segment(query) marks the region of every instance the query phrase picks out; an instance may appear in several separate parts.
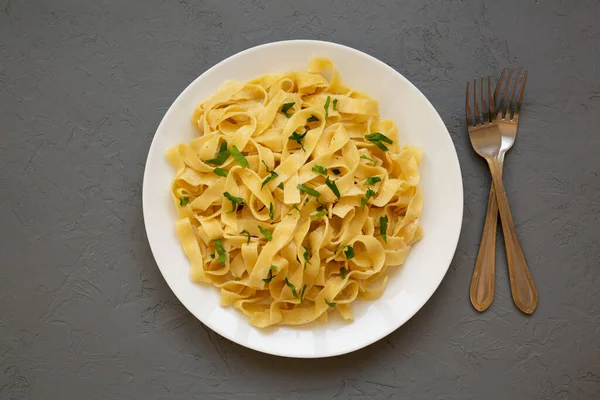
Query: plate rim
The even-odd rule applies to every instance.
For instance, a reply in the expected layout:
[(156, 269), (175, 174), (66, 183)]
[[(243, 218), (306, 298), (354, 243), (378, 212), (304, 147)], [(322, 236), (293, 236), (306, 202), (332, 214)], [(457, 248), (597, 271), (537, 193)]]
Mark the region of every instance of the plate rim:
[[(203, 72), (189, 83), (173, 101), (161, 119), (152, 138), (145, 164), (142, 185), (142, 212), (146, 236), (154, 261), (167, 285), (178, 300), (196, 319), (216, 333), (236, 344), (263, 353), (282, 357), (311, 359), (320, 358), (327, 358), (351, 353), (369, 346), (396, 331), (404, 325), (430, 301), (448, 272), (457, 250), (461, 232), (464, 213), (464, 190), (461, 167), (456, 148), (447, 127), (436, 108), (426, 96), (406, 77), (386, 63), (367, 53), (349, 46), (329, 41), (305, 39), (296, 39), (269, 42), (242, 50), (225, 58)], [(413, 89), (417, 95), (423, 97), (434, 111), (438, 121), (447, 133), (445, 139), (449, 142), (453, 151), (452, 158), (458, 171), (460, 187), (456, 191), (460, 197), (459, 223), (455, 230), (451, 245), (453, 249), (448, 260), (444, 262), (445, 269), (422, 305), (407, 313), (405, 318), (395, 327), (382, 329), (381, 334), (376, 335), (374, 339), (337, 351), (330, 351), (323, 355), (314, 353), (298, 355), (277, 351), (270, 351), (264, 348), (255, 346), (250, 342), (241, 343), (225, 330), (220, 329), (210, 322), (199, 317), (192, 309), (188, 307), (175, 290), (157, 260), (154, 246), (151, 239), (148, 222), (150, 218), (147, 214), (149, 198), (147, 182), (149, 178), (148, 166), (157, 150), (153, 148), (156, 143), (156, 137), (176, 103), (205, 75), (218, 68), (224, 63), (229, 62), (246, 54), (260, 49), (269, 47), (296, 44), (313, 44), (331, 46), (365, 57), (389, 70), (396, 75)]]

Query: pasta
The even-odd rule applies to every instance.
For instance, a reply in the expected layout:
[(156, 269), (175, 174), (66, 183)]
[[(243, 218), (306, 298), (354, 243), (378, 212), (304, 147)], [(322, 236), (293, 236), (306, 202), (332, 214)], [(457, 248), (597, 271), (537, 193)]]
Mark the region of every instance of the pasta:
[(270, 73), (245, 82), (228, 82), (194, 109), (192, 120), (200, 135), (189, 143), (181, 143), (167, 151), (167, 158), (177, 171), (170, 191), (178, 214), (176, 232), (190, 264), (191, 281), (211, 284), (220, 289), (221, 305), (234, 307), (246, 315), (253, 326), (298, 325), (317, 320), (326, 321), (331, 310), (337, 310), (345, 320), (353, 320), (351, 305), (357, 299), (373, 300), (381, 296), (388, 282), (388, 268), (404, 263), (411, 246), (424, 235), (418, 221), (423, 204), (419, 183), (419, 166), (422, 156), (418, 148), (398, 145), (398, 130), (392, 121), (379, 119), (378, 103), (366, 95), (345, 86), (331, 61), (322, 57), (310, 60), (307, 72)]

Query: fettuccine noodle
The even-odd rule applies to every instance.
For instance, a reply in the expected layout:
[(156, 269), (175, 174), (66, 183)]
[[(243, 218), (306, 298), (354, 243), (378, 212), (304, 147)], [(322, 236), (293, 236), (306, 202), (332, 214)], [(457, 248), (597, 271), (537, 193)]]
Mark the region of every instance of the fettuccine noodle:
[(423, 236), (419, 221), (423, 199), (419, 186), (419, 166), (422, 156), (420, 149), (398, 145), (398, 130), (392, 121), (379, 119), (378, 103), (366, 95), (344, 86), (331, 60), (318, 58), (310, 61), (307, 72), (270, 73), (246, 82), (227, 82), (214, 94), (197, 106), (191, 119), (201, 134), (189, 143), (182, 143), (168, 150), (167, 158), (178, 171), (170, 189), (178, 215), (176, 231), (191, 265), (190, 276), (193, 281), (209, 283), (220, 289), (222, 305), (235, 307), (249, 317), (250, 323), (257, 327), (304, 324), (316, 320), (327, 321), (328, 311), (336, 309), (346, 321), (354, 319), (350, 304), (359, 299), (378, 299), (382, 294), (388, 281), (388, 267), (403, 264), (412, 245)]

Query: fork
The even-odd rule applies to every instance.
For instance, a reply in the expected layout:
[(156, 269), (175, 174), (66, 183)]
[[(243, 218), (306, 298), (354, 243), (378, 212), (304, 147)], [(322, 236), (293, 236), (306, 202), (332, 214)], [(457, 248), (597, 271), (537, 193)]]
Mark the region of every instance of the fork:
[[(495, 274), (495, 251), (498, 214), (498, 208), (496, 195), (493, 184), (491, 184), (486, 217), (479, 250), (474, 269), (470, 289), (470, 300), (475, 309), (481, 312), (486, 310), (492, 303), (494, 296)], [(500, 166), (500, 174), (502, 172), (505, 153), (513, 146), (516, 136), (519, 112), (518, 110), (512, 119), (508, 118), (497, 120), (502, 137), (502, 144), (497, 158)], [(501, 101), (500, 94), (507, 70), (505, 67), (498, 81), (494, 93), (495, 102)], [(521, 105), (528, 72), (525, 72), (519, 91), (517, 104)], [(511, 68), (501, 99), (507, 99), (508, 92), (514, 72)], [(513, 99), (522, 70), (518, 68), (510, 99)]]
[(515, 82), (510, 98), (507, 97), (512, 70), (497, 111), (495, 104), (501, 83), (497, 85), (495, 97), (491, 90), (491, 77), (487, 78), (488, 104), (486, 101), (483, 76), (481, 79), (480, 108), (478, 102), (477, 80), (473, 81), (473, 91), (474, 113), (472, 113), (470, 102), (470, 81), (467, 82), (466, 103), (466, 116), (469, 136), (474, 150), (487, 161), (493, 179), (493, 183), (488, 204), (488, 209), (482, 242), (471, 286), (471, 300), (476, 309), (482, 311), (489, 307), (493, 298), (494, 272), (496, 213), (491, 214), (494, 210), (494, 203), (497, 203), (500, 214), (505, 241), (511, 289), (513, 300), (519, 309), (530, 315), (536, 308), (538, 296), (517, 236), (502, 179), (502, 170), (504, 155), (514, 141), (523, 96), (526, 74), (516, 103), (513, 102), (518, 78)]

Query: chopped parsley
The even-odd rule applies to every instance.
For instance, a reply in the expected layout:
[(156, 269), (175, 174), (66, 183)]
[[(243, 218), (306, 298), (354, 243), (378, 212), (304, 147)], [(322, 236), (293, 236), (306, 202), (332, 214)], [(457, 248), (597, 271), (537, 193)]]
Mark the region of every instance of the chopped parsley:
[(219, 153), (218, 153), (216, 158), (207, 160), (205, 162), (206, 164), (221, 165), (225, 162), (230, 155), (231, 154), (229, 150), (227, 148), (227, 143), (228, 142), (225, 141), (221, 142)]
[(292, 208), (296, 210), (300, 213), (301, 211), (298, 207), (297, 205), (294, 205)]
[(347, 259), (352, 259), (354, 256), (354, 250), (352, 246), (348, 245), (347, 244), (346, 249), (344, 252), (346, 256)]
[(213, 260), (215, 257), (215, 253), (211, 253), (210, 256)]
[(269, 168), (263, 159), (262, 161), (266, 168), (266, 170), (270, 175), (266, 177), (263, 181), (261, 187), (261, 191), (267, 183), (272, 180), (279, 176), (275, 171), (269, 169)]
[(269, 216), (272, 221), (274, 218), (274, 210), (273, 203), (270, 203), (269, 210)]
[(332, 172), (336, 175), (339, 175), (341, 172), (339, 169), (335, 168), (333, 170), (332, 168)]
[(310, 264), (309, 260), (310, 250), (310, 249), (305, 248), (305, 250), (303, 254), (303, 258), (304, 258), (306, 264)]
[(241, 231), (240, 234), (246, 234), (247, 236), (247, 244), (249, 244), (250, 243), (251, 235), (248, 230), (245, 229)]
[(266, 283), (270, 283), (272, 280), (274, 276), (273, 275), (273, 271), (278, 269), (278, 267), (274, 265), (272, 265), (269, 270), (267, 278), (263, 278), (262, 281)]
[(325, 175), (327, 175), (327, 171), (324, 167), (319, 165), (316, 165), (312, 167), (312, 170), (313, 172)]
[(320, 193), (316, 190), (312, 188), (310, 188), (302, 184), (298, 184), (297, 187), (299, 190), (307, 194), (315, 197), (319, 197), (320, 195)]
[(365, 136), (365, 140), (366, 139), (377, 146), (379, 148), (384, 151), (388, 151), (389, 149), (384, 143), (392, 144), (394, 142), (386, 136), (378, 132), (374, 132)]
[(342, 198), (341, 197), (339, 190), (336, 185), (335, 181), (331, 181), (328, 176), (326, 179), (326, 184), (331, 190), (338, 199)]
[(289, 118), (293, 115), (292, 114), (287, 112), (294, 106), (295, 102), (290, 102), (288, 103), (284, 103), (281, 109), (281, 112), (285, 114), (287, 118)]
[(314, 221), (328, 214), (328, 212), (326, 209), (322, 209), (317, 212), (311, 215), (310, 214), (310, 219)]
[(388, 218), (387, 216), (384, 216), (380, 217), (380, 233), (386, 243), (387, 243), (387, 230)]
[(218, 167), (213, 170), (213, 171), (215, 174), (220, 176), (225, 177), (228, 175), (228, 171), (222, 168)]
[(272, 239), (272, 234), (270, 230), (261, 226), (259, 226), (259, 229), (262, 235), (269, 241), (273, 240)]
[(334, 308), (336, 305), (336, 303), (334, 302), (329, 302), (327, 298), (325, 298), (325, 302), (330, 308)]
[(234, 144), (231, 149), (231, 154), (238, 163), (244, 168), (248, 168), (249, 166), (248, 160), (246, 158)]
[(304, 296), (307, 286), (305, 283), (304, 285), (301, 292), (300, 298), (300, 302), (302, 305), (304, 297)]
[(279, 188), (283, 190), (284, 188), (283, 182), (281, 182), (276, 186)]
[(243, 205), (244, 203), (244, 199), (242, 198), (231, 195), (229, 192), (225, 192), (223, 193), (226, 198), (231, 201), (232, 205), (232, 210), (226, 213), (229, 213), (227, 214), (237, 211), (238, 204), (239, 205)]
[(306, 151), (302, 142), (302, 141), (307, 134), (308, 131), (306, 131), (302, 134), (297, 133), (299, 132), (293, 132), (293, 134), (287, 138), (290, 140), (295, 141), (301, 146), (302, 150), (306, 152)]
[(189, 202), (189, 197), (185, 196), (187, 197), (183, 197), (179, 199), (180, 203), (181, 208), (182, 207), (186, 206)]
[(372, 177), (370, 177), (365, 180), (365, 185), (373, 185), (376, 183), (381, 182), (381, 178), (376, 176)]
[(346, 279), (347, 269), (344, 267), (343, 266), (340, 270), (340, 274), (342, 279)]
[(214, 241), (214, 244), (216, 251), (218, 255), (218, 261), (219, 263), (224, 265), (226, 262), (226, 253), (223, 247), (221, 238), (219, 239)]
[(338, 111), (337, 105), (338, 101), (338, 99), (334, 99), (333, 102), (333, 109), (334, 111)]
[(361, 198), (361, 207), (363, 210), (365, 206), (370, 198), (376, 195), (376, 192), (375, 192), (369, 188), (368, 187), (366, 194), (366, 196)]
[(324, 105), (325, 113), (325, 121), (327, 121), (329, 114), (329, 107), (331, 99), (330, 95), (329, 97), (328, 95), (326, 101)]
[(374, 165), (377, 165), (377, 162), (373, 159), (365, 155), (361, 155), (360, 157), (361, 159), (365, 159), (369, 161), (373, 162)]
[(269, 167), (264, 160), (261, 160), (261, 161), (265, 166), (267, 172), (270, 173), (272, 171)]
[(298, 298), (298, 294), (297, 293), (294, 285), (289, 281), (287, 277), (285, 279), (285, 284), (291, 289), (293, 297), (296, 298)]
[(320, 120), (317, 117), (311, 114), (311, 115), (312, 116), (307, 119), (307, 123), (313, 122), (317, 122)]

